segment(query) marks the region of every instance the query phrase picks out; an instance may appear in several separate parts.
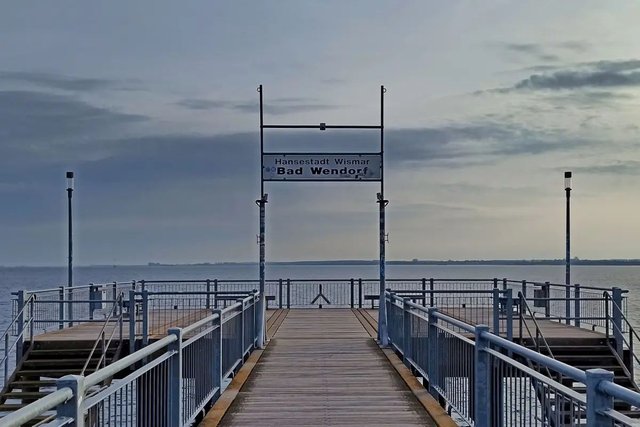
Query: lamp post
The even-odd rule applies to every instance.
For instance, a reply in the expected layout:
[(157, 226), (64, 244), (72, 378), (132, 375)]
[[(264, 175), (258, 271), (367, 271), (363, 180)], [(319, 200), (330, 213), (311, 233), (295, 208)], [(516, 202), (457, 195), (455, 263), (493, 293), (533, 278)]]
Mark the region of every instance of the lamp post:
[(72, 260), (73, 249), (72, 234), (72, 195), (74, 187), (74, 172), (70, 171), (66, 172), (68, 201), (68, 289), (69, 287), (68, 296), (69, 300), (68, 305), (68, 313), (71, 327), (73, 324), (73, 308), (71, 300), (72, 298), (72, 293), (71, 289), (73, 285)]
[(566, 264), (565, 279), (565, 283), (568, 287), (570, 284), (570, 200), (571, 186), (572, 172), (567, 170), (564, 174), (564, 178), (566, 197)]

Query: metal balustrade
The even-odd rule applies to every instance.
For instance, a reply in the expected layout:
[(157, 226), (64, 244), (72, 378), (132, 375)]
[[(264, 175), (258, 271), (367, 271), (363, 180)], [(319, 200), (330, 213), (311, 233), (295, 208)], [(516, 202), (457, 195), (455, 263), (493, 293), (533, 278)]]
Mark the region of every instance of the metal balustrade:
[(219, 397), (226, 381), (244, 361), (247, 354), (255, 347), (259, 328), (256, 322), (255, 311), (259, 296), (256, 292), (223, 309), (212, 309), (212, 314), (183, 328), (171, 328), (165, 337), (89, 375), (83, 376), (69, 375), (58, 380), (56, 391), (14, 412), (0, 420), (2, 426), (19, 426), (43, 415), (52, 414), (50, 425), (100, 426), (105, 425), (130, 426), (173, 426), (190, 425), (205, 407), (209, 406)]
[[(446, 403), (447, 408), (454, 413), (461, 424), (480, 427), (499, 426), (634, 426), (638, 422), (613, 409), (614, 398), (636, 407), (640, 407), (640, 394), (613, 383), (613, 373), (598, 369), (583, 371), (531, 350), (491, 333), (488, 325), (473, 326), (441, 313), (437, 307), (426, 307), (387, 291), (385, 298), (389, 315), (389, 342), (402, 356), (405, 363), (425, 379), (425, 386), (433, 397)], [(525, 360), (586, 386), (586, 394), (581, 394), (518, 361)]]

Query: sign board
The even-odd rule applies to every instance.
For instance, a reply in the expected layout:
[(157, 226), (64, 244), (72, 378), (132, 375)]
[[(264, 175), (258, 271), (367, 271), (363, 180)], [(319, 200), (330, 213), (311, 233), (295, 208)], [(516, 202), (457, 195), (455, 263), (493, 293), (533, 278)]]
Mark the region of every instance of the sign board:
[(382, 159), (380, 153), (263, 153), (263, 162), (262, 179), (266, 181), (380, 181), (382, 173)]

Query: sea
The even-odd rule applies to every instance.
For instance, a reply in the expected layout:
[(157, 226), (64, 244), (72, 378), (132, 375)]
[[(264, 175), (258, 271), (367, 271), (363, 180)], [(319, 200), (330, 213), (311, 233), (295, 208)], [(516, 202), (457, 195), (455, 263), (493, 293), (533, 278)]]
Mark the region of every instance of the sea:
[[(148, 280), (231, 279), (258, 279), (258, 264), (211, 264), (207, 265), (193, 265), (97, 266), (75, 267), (74, 272), (74, 284), (79, 285), (117, 281)], [(558, 283), (564, 283), (565, 271), (563, 265), (529, 265), (525, 266), (475, 265), (388, 265), (386, 274), (389, 279), (413, 279), (428, 278), (451, 279), (483, 279), (500, 278)], [(633, 327), (640, 330), (640, 266), (572, 266), (572, 283), (579, 283), (584, 286), (620, 287), (628, 290), (628, 318)], [(11, 309), (10, 302), (13, 292), (23, 289), (30, 290), (51, 288), (66, 284), (67, 267), (0, 267), (0, 330), (11, 321)], [(273, 264), (266, 267), (266, 279), (326, 279), (343, 280), (352, 278), (375, 279), (379, 275), (377, 265), (327, 265)]]

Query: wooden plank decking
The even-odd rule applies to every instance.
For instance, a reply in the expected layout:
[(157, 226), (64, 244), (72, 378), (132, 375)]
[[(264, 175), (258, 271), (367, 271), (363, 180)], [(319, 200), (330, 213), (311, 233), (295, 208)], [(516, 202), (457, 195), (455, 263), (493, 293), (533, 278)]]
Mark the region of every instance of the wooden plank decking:
[(327, 425), (406, 425), (435, 426), (434, 422), (394, 370), (378, 347), (350, 309), (333, 309), (329, 310), (289, 310), (285, 319), (274, 335), (247, 382), (223, 419), (221, 425), (259, 425), (272, 426)]

